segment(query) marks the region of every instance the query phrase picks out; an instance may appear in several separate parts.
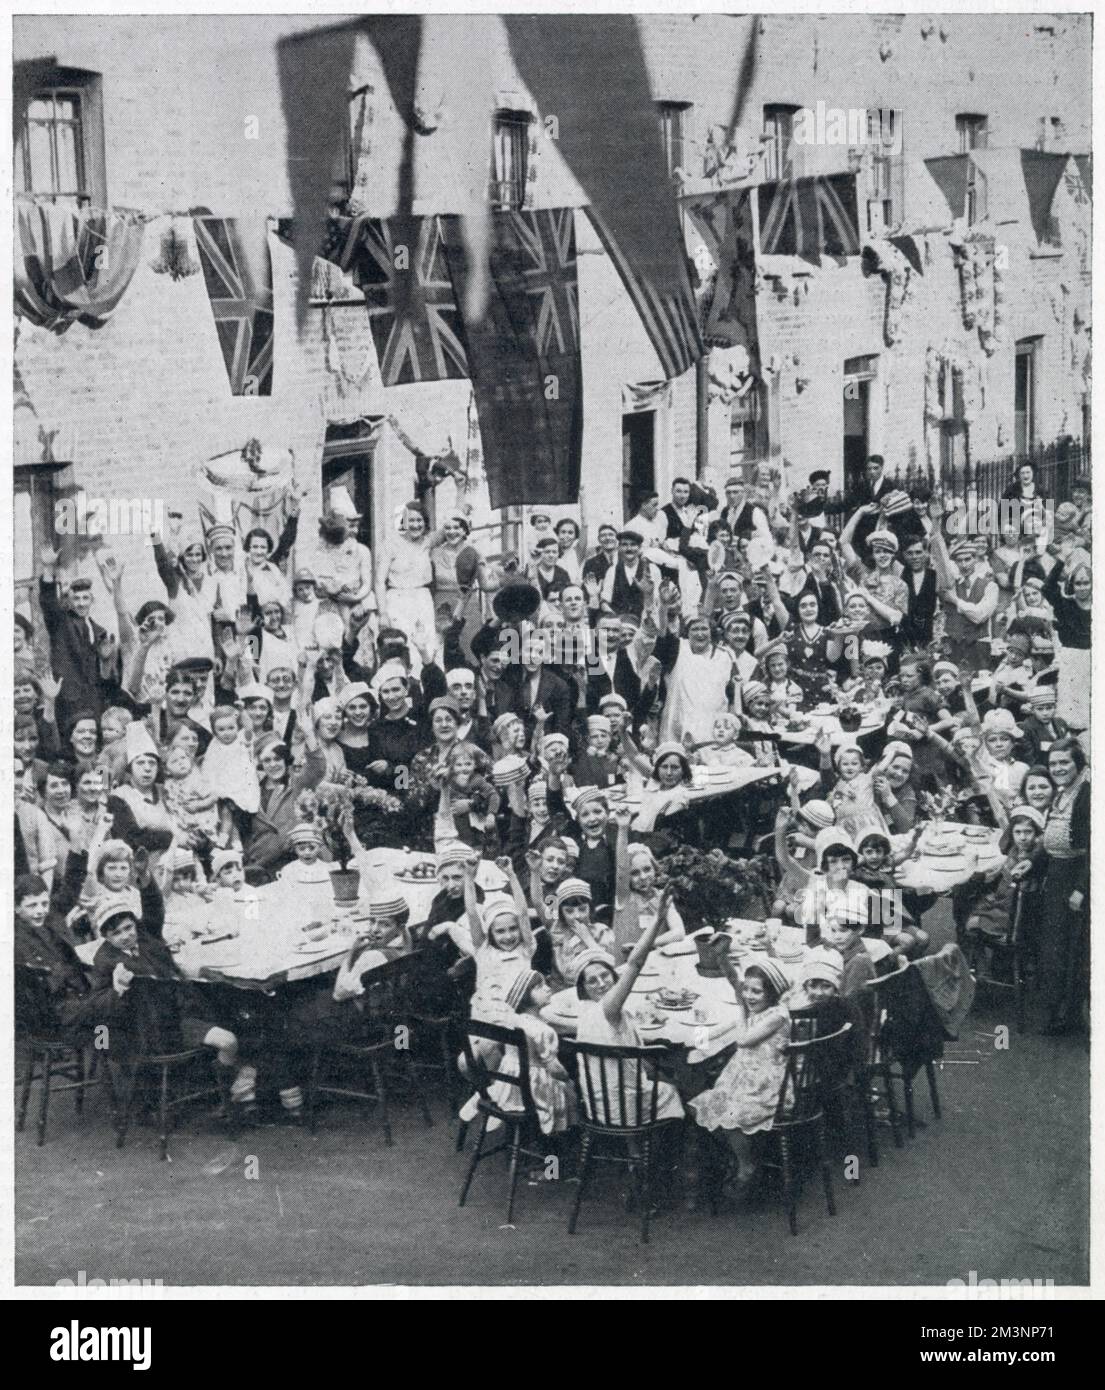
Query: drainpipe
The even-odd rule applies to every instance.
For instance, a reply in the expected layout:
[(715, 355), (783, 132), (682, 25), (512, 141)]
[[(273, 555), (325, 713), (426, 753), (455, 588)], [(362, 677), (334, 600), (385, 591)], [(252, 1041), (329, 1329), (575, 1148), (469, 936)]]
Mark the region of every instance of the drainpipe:
[(710, 354), (707, 349), (704, 354), (696, 363), (696, 480), (704, 480), (709, 466), (708, 404), (708, 378)]

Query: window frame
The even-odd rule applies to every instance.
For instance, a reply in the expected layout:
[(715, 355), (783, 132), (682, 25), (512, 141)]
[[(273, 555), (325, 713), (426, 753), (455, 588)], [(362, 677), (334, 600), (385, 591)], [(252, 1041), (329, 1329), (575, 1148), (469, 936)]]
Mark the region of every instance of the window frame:
[[(529, 171), (530, 142), (534, 118), (533, 112), (521, 108), (499, 106), (493, 113), (488, 197), (492, 208), (498, 211), (523, 211), (526, 201)], [(508, 176), (501, 159), (505, 137), (509, 131), (515, 144), (514, 154), (519, 166), (512, 176)]]
[(990, 134), (988, 113), (974, 112), (961, 112), (955, 114), (955, 126), (957, 138), (957, 153), (967, 154), (976, 149), (984, 149), (988, 148)]
[[(83, 69), (59, 67), (42, 75), (29, 96), (27, 107), (22, 113), (16, 137), (13, 182), (33, 185), (15, 189), (15, 197), (39, 202), (48, 201), (58, 205), (74, 204), (79, 208), (107, 208), (106, 164), (103, 115), (103, 80), (101, 74)], [(33, 121), (51, 130), (51, 183), (57, 181), (57, 129), (59, 124), (76, 125), (79, 136), (76, 145), (79, 167), (78, 188), (73, 190), (34, 188), (29, 133), (32, 105), (47, 98), (53, 103), (55, 115), (49, 122)], [(56, 115), (56, 103), (59, 97), (76, 99), (77, 120), (58, 122)]]
[[(794, 120), (803, 107), (788, 103), (765, 103), (762, 108), (764, 182), (779, 182), (795, 176), (794, 139)], [(786, 116), (788, 124), (785, 131), (779, 128), (778, 121)], [(769, 122), (776, 123), (769, 129)]]
[(674, 177), (678, 169), (687, 172), (686, 155), (690, 143), (689, 122), (689, 113), (693, 112), (693, 103), (684, 101), (661, 100), (656, 102), (661, 138), (668, 175)]

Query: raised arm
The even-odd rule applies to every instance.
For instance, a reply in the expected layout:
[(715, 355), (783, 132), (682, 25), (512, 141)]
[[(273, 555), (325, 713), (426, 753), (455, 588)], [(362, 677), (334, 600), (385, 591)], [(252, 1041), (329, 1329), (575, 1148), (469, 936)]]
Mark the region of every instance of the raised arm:
[(853, 539), (860, 520), (864, 516), (877, 515), (880, 509), (877, 503), (873, 502), (862, 505), (856, 510), (848, 520), (841, 533), (839, 541), (840, 548), (846, 567), (862, 567), (862, 563), (853, 546)]
[(478, 951), (485, 939), (482, 920), (475, 892), (478, 861), (471, 860), (465, 862), (464, 903), (472, 939), (474, 951)]
[(529, 919), (529, 905), (521, 883), (515, 871), (512, 860), (507, 856), (501, 856), (495, 860), (497, 866), (507, 879), (519, 924), (519, 928), (527, 953), (532, 956), (536, 945)]
[(661, 895), (656, 917), (649, 925), (632, 950), (621, 975), (601, 1001), (604, 1014), (611, 1023), (615, 1023), (620, 1017), (625, 1004), (645, 962), (666, 922), (672, 890), (670, 883), (664, 889)]

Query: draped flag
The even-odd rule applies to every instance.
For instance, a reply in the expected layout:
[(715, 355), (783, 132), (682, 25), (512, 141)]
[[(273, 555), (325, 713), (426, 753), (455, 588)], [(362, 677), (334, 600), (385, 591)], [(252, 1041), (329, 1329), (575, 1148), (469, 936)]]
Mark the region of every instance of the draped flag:
[(398, 207), (408, 213), (413, 203), (413, 131), (408, 123), (413, 108), (423, 21), (419, 15), (366, 16), (304, 34), (284, 37), (277, 45), (281, 98), (287, 131), (287, 170), (292, 199), (298, 287), (296, 320), (302, 332), (308, 304), (312, 261), (323, 238), (335, 165), (346, 146), (349, 135), (349, 82), (357, 33), (366, 33), (377, 53), (394, 107), (404, 120), (403, 149), (399, 178)]
[(755, 356), (757, 341), (755, 306), (755, 249), (751, 190), (733, 190), (728, 192), (684, 199), (684, 206), (717, 268), (713, 294), (706, 316), (704, 328), (707, 340), (729, 346), (742, 346)]
[(234, 219), (209, 216), (195, 216), (193, 226), (208, 297), (233, 396), (269, 396), (272, 386), (274, 321), (271, 270), (267, 249), (264, 258), (265, 283), (256, 283), (247, 263)]
[(541, 112), (559, 116), (556, 148), (587, 196), (589, 214), (641, 317), (668, 377), (683, 373), (703, 352), (673, 184), (665, 159), (653, 95), (634, 15), (504, 15), (511, 52), (521, 77)]
[(458, 307), (458, 296), (445, 255), (439, 218), (396, 217), (384, 221), (361, 219), (355, 246), (345, 249), (345, 264), (364, 293), (384, 386), (469, 376), (464, 327)]
[[(582, 429), (582, 397), (574, 210), (548, 210), (500, 213), (491, 218), (490, 295), (486, 315), (465, 325), (469, 363), (478, 413), (491, 508), (528, 503), (556, 504), (578, 501)], [(457, 298), (463, 303), (468, 277), (473, 273), (458, 217), (440, 218), (445, 253)]]
[(91, 328), (101, 328), (121, 301), (138, 266), (144, 232), (144, 220), (131, 214), (111, 214), (19, 199), (17, 203), (17, 245), (13, 256), (16, 312), (33, 323), (61, 334), (77, 321)]
[(943, 193), (954, 220), (964, 216), (969, 175), (970, 156), (966, 153), (957, 155), (929, 158), (924, 161), (926, 168)]
[(1069, 154), (1051, 153), (1023, 148), (1020, 152), (1021, 166), (1033, 228), (1038, 244), (1047, 241), (1051, 217), (1051, 210), (1056, 189), (1070, 158)]
[(759, 203), (760, 249), (763, 254), (795, 255), (818, 262), (821, 255), (848, 256), (860, 254), (861, 242), (859, 232), (857, 191), (855, 173), (793, 178), (761, 185), (758, 192)]
[(667, 274), (658, 259), (646, 257), (629, 258), (596, 207), (590, 206), (586, 210), (638, 313), (659, 359), (665, 378), (670, 379), (683, 373), (703, 354), (703, 345), (697, 310), (685, 253), (681, 247), (680, 274), (673, 289), (665, 290), (660, 287)]

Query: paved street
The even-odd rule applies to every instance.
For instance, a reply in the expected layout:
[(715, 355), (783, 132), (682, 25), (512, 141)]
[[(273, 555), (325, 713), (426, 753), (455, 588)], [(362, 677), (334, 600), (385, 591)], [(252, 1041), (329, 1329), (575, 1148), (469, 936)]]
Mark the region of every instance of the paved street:
[[(328, 1112), (317, 1137), (267, 1127), (234, 1144), (198, 1120), (174, 1137), (172, 1164), (159, 1164), (153, 1130), (138, 1129), (122, 1154), (114, 1149), (103, 1102), (96, 1097), (81, 1131), (67, 1102), (58, 1103), (45, 1148), (36, 1150), (31, 1133), (17, 1136), (17, 1283), (50, 1284), (61, 1278), (151, 1278), (170, 1284), (667, 1284), (943, 1284), (948, 1278), (1051, 1278), (1059, 1286), (1087, 1281), (1088, 1055), (1082, 1040), (1012, 1036), (1009, 1050), (995, 1050), (992, 1032), (1007, 1014), (984, 1003), (938, 1076), (945, 1114), (899, 1153), (883, 1135), (884, 1161), (848, 1191), (838, 1179), (839, 1215), (831, 1220), (813, 1183), (804, 1194), (798, 1239), (788, 1236), (783, 1212), (770, 1202), (741, 1214), (661, 1214), (648, 1249), (638, 1245), (636, 1220), (623, 1214), (614, 1177), (597, 1186), (574, 1238), (565, 1229), (573, 1187), (523, 1186), (513, 1229), (502, 1229), (506, 1170), (496, 1162), (482, 1167), (465, 1210), (455, 1206), (464, 1160), (454, 1154), (442, 1100), (435, 1103), (436, 1127), (427, 1132), (414, 1110), (403, 1109), (390, 1152), (366, 1115), (346, 1108)], [(245, 1177), (249, 1155), (258, 1158), (256, 1179)]]

